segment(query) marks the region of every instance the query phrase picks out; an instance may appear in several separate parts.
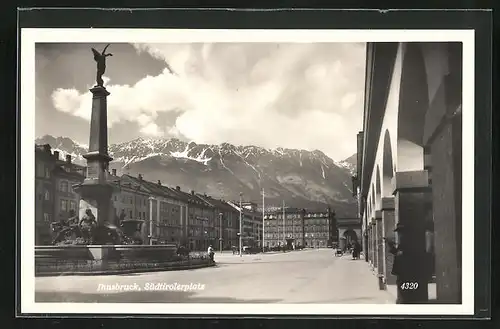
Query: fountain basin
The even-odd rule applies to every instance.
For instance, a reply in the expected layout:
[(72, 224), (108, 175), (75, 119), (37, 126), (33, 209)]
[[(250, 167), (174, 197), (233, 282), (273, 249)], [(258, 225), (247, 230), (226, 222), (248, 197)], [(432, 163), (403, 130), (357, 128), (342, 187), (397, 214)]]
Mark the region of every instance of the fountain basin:
[(173, 245), (71, 245), (67, 246), (35, 246), (35, 276), (60, 275), (108, 274), (140, 272), (149, 271), (176, 270), (210, 266), (214, 265), (206, 255), (201, 255), (183, 257), (176, 254), (177, 247)]

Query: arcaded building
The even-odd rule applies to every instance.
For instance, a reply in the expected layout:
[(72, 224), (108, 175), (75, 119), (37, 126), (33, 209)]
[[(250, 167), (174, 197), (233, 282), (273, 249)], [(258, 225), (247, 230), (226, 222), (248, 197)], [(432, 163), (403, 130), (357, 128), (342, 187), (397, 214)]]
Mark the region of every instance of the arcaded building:
[(461, 303), (461, 289), (462, 161), (462, 43), (424, 43), (368, 43), (367, 48), (366, 80), (364, 118), (362, 131), (358, 135), (358, 170), (356, 179), (360, 214), (363, 224), (363, 245), (367, 260), (382, 282), (382, 289), (396, 282), (391, 273), (393, 258), (385, 244), (383, 238), (395, 238), (394, 228), (397, 222), (412, 228), (405, 233), (410, 236), (412, 242), (431, 256), (432, 261), (426, 264), (421, 258), (414, 261), (430, 267), (435, 276), (437, 303)]

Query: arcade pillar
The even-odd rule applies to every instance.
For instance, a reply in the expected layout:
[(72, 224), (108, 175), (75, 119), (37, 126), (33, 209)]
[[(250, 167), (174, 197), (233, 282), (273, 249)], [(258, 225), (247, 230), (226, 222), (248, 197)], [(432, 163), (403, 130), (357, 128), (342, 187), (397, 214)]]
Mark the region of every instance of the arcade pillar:
[[(423, 273), (430, 272), (428, 256), (426, 252), (426, 202), (429, 191), (428, 174), (426, 170), (416, 171), (397, 172), (393, 178), (393, 186), (395, 186), (394, 196), (395, 210), (395, 218), (397, 223), (401, 223), (405, 227), (404, 234), (404, 247), (403, 254), (407, 254), (411, 253), (412, 259), (406, 261), (405, 264), (418, 264), (418, 272)], [(419, 294), (422, 304), (428, 300), (428, 280), (419, 282), (418, 286)], [(398, 286), (398, 294), (400, 294), (400, 290)], [(403, 269), (410, 271), (410, 269)]]
[[(389, 240), (394, 240), (395, 218), (395, 212), (394, 197), (384, 197), (381, 201), (382, 225), (384, 230), (382, 236)], [(384, 277), (386, 285), (396, 285), (396, 277), (391, 274), (392, 269), (394, 260), (394, 256), (389, 252), (389, 249), (384, 242), (383, 248), (384, 266)]]
[(376, 210), (375, 213), (375, 223), (374, 225), (376, 238), (375, 245), (376, 262), (377, 274), (381, 281), (384, 274), (384, 255), (383, 251), (384, 247), (383, 232), (382, 214), (380, 210)]

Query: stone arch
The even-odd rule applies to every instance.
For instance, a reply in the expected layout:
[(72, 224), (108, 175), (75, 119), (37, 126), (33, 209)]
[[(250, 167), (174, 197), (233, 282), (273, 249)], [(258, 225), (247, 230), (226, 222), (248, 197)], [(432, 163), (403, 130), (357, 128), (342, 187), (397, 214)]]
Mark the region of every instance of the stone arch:
[(383, 151), (382, 164), (382, 196), (385, 197), (392, 196), (393, 192), (392, 179), (394, 175), (394, 169), (391, 139), (390, 135), (389, 130), (386, 130), (384, 137)]
[(375, 194), (375, 200), (376, 210), (380, 210), (381, 204), (381, 197), (382, 199), (381, 190), (381, 183), (379, 166), (377, 164), (376, 171), (376, 175)]
[(397, 166), (399, 171), (403, 171), (422, 170), (424, 157), (423, 142), (424, 126), (426, 113), (429, 106), (429, 96), (427, 75), (423, 52), (419, 43), (410, 42), (404, 45), (400, 92), (399, 97), (398, 122), (397, 157)]
[(346, 239), (346, 244), (352, 243), (356, 241), (359, 241), (359, 238), (357, 234), (353, 229), (350, 228), (345, 230), (342, 236)]

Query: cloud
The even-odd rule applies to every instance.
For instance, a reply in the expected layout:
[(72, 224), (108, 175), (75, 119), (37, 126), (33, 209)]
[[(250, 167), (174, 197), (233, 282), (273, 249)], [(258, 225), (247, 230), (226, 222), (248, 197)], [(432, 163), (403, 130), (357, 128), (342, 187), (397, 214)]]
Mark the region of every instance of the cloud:
[[(313, 149), (320, 149), (336, 160), (352, 155), (356, 150), (356, 135), (361, 125), (365, 56), (364, 45), (335, 43), (327, 44), (280, 44), (264, 43), (242, 44), (140, 44), (134, 45), (138, 53), (146, 52), (158, 59), (165, 61), (165, 69), (160, 75), (145, 77), (133, 85), (115, 85), (108, 79), (107, 89), (111, 94), (108, 98), (108, 126), (124, 122), (134, 122), (141, 134), (157, 137), (162, 136), (178, 136), (201, 143), (216, 143), (229, 142), (234, 144)], [(57, 110), (90, 120), (91, 98), (90, 92), (80, 92), (74, 89), (56, 89), (52, 95), (53, 105)], [(158, 115), (171, 113), (171, 122), (163, 122)]]

